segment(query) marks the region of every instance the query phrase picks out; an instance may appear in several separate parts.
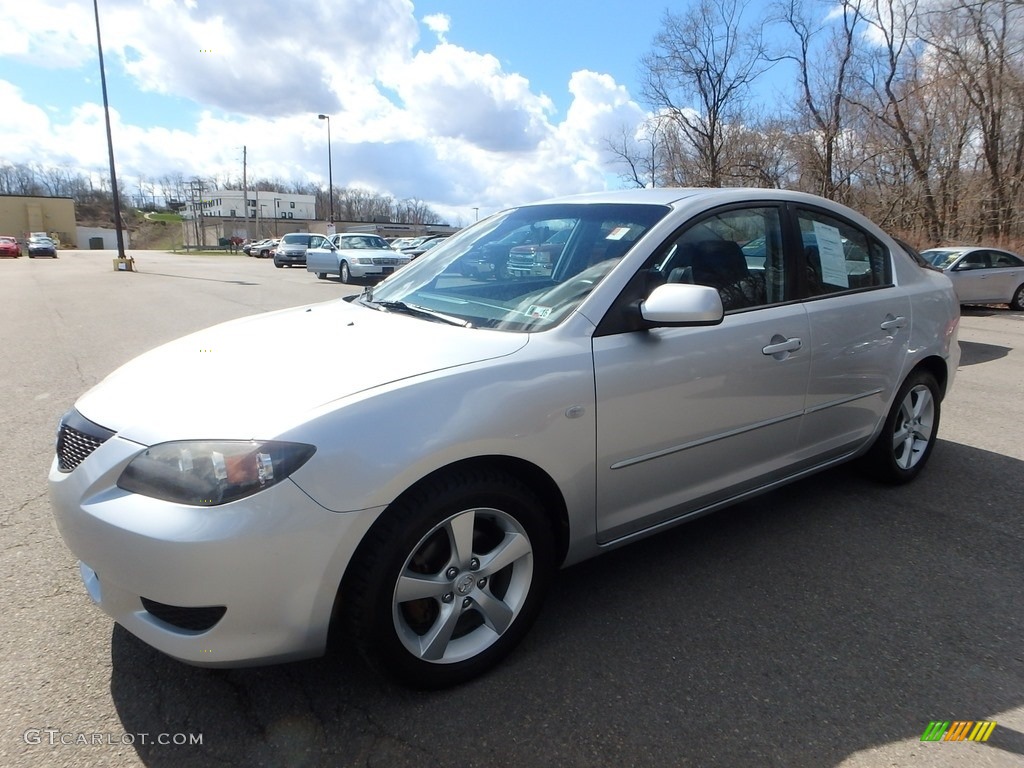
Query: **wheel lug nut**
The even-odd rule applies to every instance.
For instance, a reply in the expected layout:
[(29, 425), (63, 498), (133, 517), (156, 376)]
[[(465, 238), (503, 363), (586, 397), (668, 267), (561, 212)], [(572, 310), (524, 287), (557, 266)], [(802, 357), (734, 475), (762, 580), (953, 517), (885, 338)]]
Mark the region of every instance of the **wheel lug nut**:
[(463, 599), (463, 608), (469, 608), (472, 602), (468, 597)]
[(478, 588), (482, 589), (486, 587), (488, 579), (485, 577), (479, 580), (477, 584)]
[(445, 574), (447, 579), (453, 579), (457, 576), (459, 572), (457, 568), (453, 567), (449, 567)]
[(454, 598), (454, 594), (450, 592), (442, 595), (442, 601), (445, 603), (449, 603), (453, 602)]
[(470, 562), (471, 569), (475, 570), (479, 568), (480, 564), (479, 558), (473, 557)]

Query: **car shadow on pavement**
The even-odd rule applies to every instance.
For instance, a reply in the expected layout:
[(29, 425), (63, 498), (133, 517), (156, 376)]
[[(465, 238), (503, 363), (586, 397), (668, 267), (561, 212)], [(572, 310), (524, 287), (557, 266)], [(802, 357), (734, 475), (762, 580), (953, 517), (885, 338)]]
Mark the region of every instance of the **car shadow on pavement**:
[(961, 357), (959, 366), (967, 366), (986, 363), (1006, 357), (1012, 350), (1007, 347), (977, 342), (960, 341)]
[[(915, 483), (893, 488), (867, 482), (853, 466), (832, 470), (561, 572), (537, 624), (517, 651), (493, 673), (460, 688), (432, 693), (405, 690), (340, 657), (238, 671), (195, 669), (166, 658), (119, 628), (113, 631), (111, 693), (126, 733), (151, 735), (133, 746), (145, 765), (400, 766), (812, 766), (901, 764), (1012, 765), (1024, 758), (1024, 737), (1013, 723), (997, 726), (987, 743), (921, 743), (921, 735), (932, 720), (993, 720), (1024, 703), (1024, 569), (1020, 569), (1024, 525), (1018, 501), (1024, 496), (1024, 467), (1020, 460), (940, 440), (929, 468)], [(155, 744), (155, 734), (201, 736), (201, 745)]]

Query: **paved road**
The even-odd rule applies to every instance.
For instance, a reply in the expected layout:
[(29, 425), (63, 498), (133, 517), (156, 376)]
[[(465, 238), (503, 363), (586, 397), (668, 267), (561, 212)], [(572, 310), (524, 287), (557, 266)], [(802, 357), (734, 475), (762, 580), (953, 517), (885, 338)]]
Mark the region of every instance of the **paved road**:
[[(945, 403), (940, 442), (927, 472), (910, 487), (889, 490), (864, 481), (851, 468), (833, 471), (563, 572), (536, 628), (508, 662), (489, 676), (453, 691), (425, 694), (398, 689), (337, 658), (248, 670), (214, 671), (185, 667), (145, 647), (90, 606), (73, 559), (56, 533), (44, 489), (56, 420), (83, 391), (121, 363), (161, 342), (226, 318), (339, 296), (354, 289), (243, 256), (138, 255), (139, 273), (114, 273), (108, 252), (64, 252), (58, 261), (0, 261), (0, 431), (0, 593), (3, 621), (0, 650), (0, 766), (374, 766), (426, 768), (456, 766), (1020, 766), (1024, 761), (1024, 468), (1024, 314), (1001, 309), (966, 309), (962, 322), (963, 362), (955, 391)], [(920, 742), (929, 720), (992, 719), (999, 723), (988, 744)]]

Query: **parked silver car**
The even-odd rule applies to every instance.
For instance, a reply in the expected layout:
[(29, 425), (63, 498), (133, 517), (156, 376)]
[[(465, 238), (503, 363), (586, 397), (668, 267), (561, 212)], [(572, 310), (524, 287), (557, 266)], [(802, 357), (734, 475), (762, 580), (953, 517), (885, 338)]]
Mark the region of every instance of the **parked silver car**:
[(943, 270), (951, 280), (961, 303), (974, 303), (1007, 304), (1013, 309), (1019, 311), (1024, 310), (1024, 259), (1014, 253), (992, 247), (944, 247), (924, 250), (921, 254), (932, 265)]
[[(920, 473), (935, 445), (941, 405), (957, 370), (959, 306), (948, 277), (913, 260), (893, 239), (854, 211), (811, 195), (760, 189), (645, 189), (566, 198), (506, 210), (470, 227), (361, 295), (225, 323), (173, 342), (131, 361), (84, 395), (62, 420), (49, 485), (58, 528), (76, 557), (89, 595), (120, 624), (153, 647), (191, 664), (231, 666), (322, 654), (330, 633), (345, 637), (379, 668), (414, 686), (453, 685), (483, 672), (509, 653), (535, 620), (555, 570), (853, 458), (885, 482), (908, 482)], [(549, 274), (465, 277), (463, 263), (506, 248), (514, 231), (551, 229), (570, 229)], [(751, 265), (741, 246), (764, 237), (764, 258)]]
[(355, 279), (386, 276), (409, 263), (413, 256), (393, 250), (384, 239), (377, 235), (364, 233), (335, 233), (318, 246), (307, 251), (306, 270), (316, 274), (319, 279), (325, 279), (330, 275), (338, 275), (342, 283), (348, 283)]

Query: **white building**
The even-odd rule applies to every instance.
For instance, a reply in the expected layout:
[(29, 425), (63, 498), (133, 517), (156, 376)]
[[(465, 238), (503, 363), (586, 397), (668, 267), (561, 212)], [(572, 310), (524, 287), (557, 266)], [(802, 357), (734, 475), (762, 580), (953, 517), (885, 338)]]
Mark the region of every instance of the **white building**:
[[(315, 196), (277, 192), (251, 190), (248, 194), (248, 218), (255, 222), (283, 219), (315, 220), (316, 216), (315, 211)], [(247, 215), (243, 205), (243, 192), (239, 190), (213, 190), (204, 195), (202, 203), (204, 217), (234, 218), (243, 218)]]

